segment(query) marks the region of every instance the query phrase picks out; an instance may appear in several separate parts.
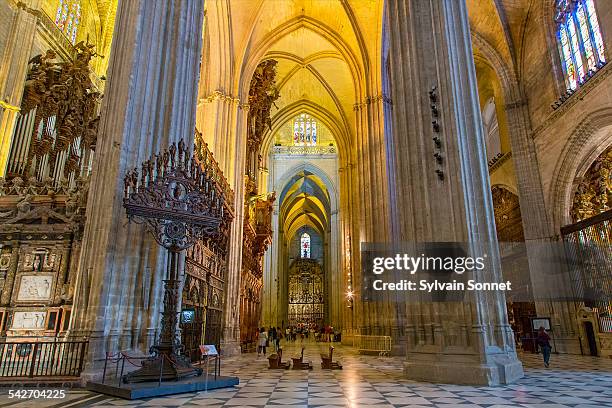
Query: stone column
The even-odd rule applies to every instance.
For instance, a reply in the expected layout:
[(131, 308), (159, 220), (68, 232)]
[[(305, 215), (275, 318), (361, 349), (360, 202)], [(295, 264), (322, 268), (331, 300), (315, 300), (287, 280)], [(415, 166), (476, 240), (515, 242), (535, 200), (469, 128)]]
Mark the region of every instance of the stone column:
[(126, 171), (182, 137), (189, 144), (193, 142), (197, 89), (201, 53), (203, 1), (179, 0), (158, 3), (154, 7), (146, 0), (133, 0), (119, 3), (107, 77), (108, 81), (102, 107), (97, 156), (93, 171), (87, 210), (88, 221), (84, 234), (79, 275), (72, 326), (77, 333), (90, 335), (89, 368), (95, 360), (103, 358), (105, 351), (129, 350), (147, 352), (149, 344), (144, 344), (151, 332), (151, 322), (158, 324), (162, 298), (162, 281), (166, 273), (166, 254), (140, 225), (128, 224), (122, 204), (123, 180)]
[(39, 0), (31, 0), (17, 3), (17, 7), (14, 12), (7, 40), (5, 44), (0, 65), (0, 178), (5, 176), (7, 162), (10, 151), (11, 140), (21, 101), (27, 73), (28, 62), (31, 56), (33, 43), (36, 32), (38, 7)]
[[(387, 173), (387, 148), (385, 141), (386, 124), (385, 119), (389, 116), (391, 109), (391, 102), (388, 96), (381, 91), (375, 91), (362, 102), (355, 105), (357, 129), (357, 158), (356, 163), (358, 182), (357, 196), (359, 197), (360, 223), (360, 233), (353, 241), (353, 256), (356, 261), (360, 259), (360, 243), (389, 242), (391, 227), (389, 220), (392, 202), (388, 200), (390, 178)], [(403, 311), (396, 308), (391, 298), (392, 294), (386, 293), (386, 300), (374, 302), (361, 302), (360, 295), (356, 295), (354, 309), (363, 313), (360, 329), (360, 334), (369, 335), (381, 335), (392, 336), (395, 345), (393, 354), (400, 354), (404, 351), (399, 346), (402, 342), (399, 324), (402, 320)], [(360, 266), (353, 269), (353, 279), (355, 283), (360, 282)]]
[[(227, 167), (233, 176), (230, 180), (235, 194), (235, 212), (230, 235), (228, 257), (228, 270), (226, 280), (226, 300), (224, 312), (222, 341), (221, 345), (224, 355), (234, 355), (240, 353), (240, 286), (242, 263), (243, 224), (244, 210), (244, 184), (246, 145), (246, 127), (248, 112), (248, 105), (239, 105), (233, 134), (235, 143), (232, 143), (233, 156), (226, 156)], [(228, 157), (234, 157), (233, 161)]]
[(278, 200), (273, 203), (272, 222), (272, 243), (269, 249), (265, 253), (263, 267), (263, 284), (262, 315), (261, 326), (268, 327), (272, 325), (280, 327), (282, 322), (280, 315), (280, 310), (279, 289), (278, 285), (279, 281), (279, 256), (280, 236), (279, 231), (280, 227), (279, 216), (279, 202)]
[[(475, 70), (465, 0), (389, 0), (388, 5), (388, 33), (391, 43), (391, 90), (393, 98), (393, 129), (388, 146), (392, 146), (390, 177), (396, 185), (390, 200), (404, 204), (392, 207), (392, 221), (395, 226), (395, 239), (399, 241), (431, 241), (470, 242), (473, 257), (488, 254), (489, 264), (487, 268), (468, 278), (480, 281), (501, 281), (501, 265), (496, 237), (483, 131), (478, 100)], [(473, 292), (462, 302), (430, 303), (410, 303), (407, 307), (406, 327), (407, 353), (405, 372), (409, 378), (422, 381), (492, 385), (511, 382), (523, 376), (522, 366), (516, 355), (512, 332), (508, 323), (504, 296), (499, 292)], [(439, 116), (433, 119), (428, 92), (435, 86)], [(437, 150), (433, 140), (434, 135), (441, 139), (442, 165), (432, 157)], [(432, 119), (439, 121), (440, 132), (435, 131)], [(442, 180), (436, 170), (444, 172)]]
[[(506, 95), (505, 108), (509, 126), (513, 161), (517, 182), (519, 200), (532, 288), (538, 316), (551, 317), (551, 321), (555, 342), (556, 351), (580, 354), (580, 342), (578, 338), (576, 316), (576, 307), (574, 302), (560, 302), (553, 299), (540, 299), (539, 295), (550, 292), (549, 288), (551, 276), (544, 272), (551, 270), (550, 260), (559, 255), (559, 251), (553, 247), (559, 244), (552, 239), (552, 234), (545, 205), (544, 193), (539, 170), (535, 144), (532, 135), (527, 103), (524, 95)], [(562, 278), (567, 288), (571, 283), (567, 275), (551, 277), (559, 282)], [(543, 256), (546, 251), (549, 256)], [(547, 266), (541, 263), (548, 262)]]

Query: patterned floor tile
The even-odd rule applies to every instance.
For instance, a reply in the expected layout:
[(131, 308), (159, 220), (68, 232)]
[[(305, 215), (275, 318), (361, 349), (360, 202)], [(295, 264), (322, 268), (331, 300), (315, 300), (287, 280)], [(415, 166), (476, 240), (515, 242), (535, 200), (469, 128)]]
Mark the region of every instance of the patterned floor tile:
[[(81, 389), (68, 390), (66, 400), (15, 401), (8, 399), (8, 389), (0, 389), (0, 407), (47, 407), (51, 408), (76, 407), (188, 407), (203, 406), (208, 408), (223, 407), (315, 407), (388, 408), (395, 407), (494, 408), (516, 407), (551, 408), (612, 408), (612, 360), (599, 358), (561, 355), (553, 355), (551, 369), (544, 368), (540, 356), (529, 354), (521, 355), (525, 370), (525, 377), (514, 384), (497, 387), (476, 387), (461, 385), (420, 383), (404, 378), (402, 359), (359, 355), (349, 348), (337, 346), (333, 356), (343, 363), (344, 370), (322, 371), (319, 354), (327, 348), (326, 344), (306, 343), (305, 358), (313, 361), (314, 370), (267, 370), (267, 360), (253, 353), (224, 359), (222, 371), (224, 375), (234, 375), (240, 378), (239, 387), (143, 400), (129, 401), (92, 393)], [(287, 356), (300, 351), (299, 344), (284, 345)]]

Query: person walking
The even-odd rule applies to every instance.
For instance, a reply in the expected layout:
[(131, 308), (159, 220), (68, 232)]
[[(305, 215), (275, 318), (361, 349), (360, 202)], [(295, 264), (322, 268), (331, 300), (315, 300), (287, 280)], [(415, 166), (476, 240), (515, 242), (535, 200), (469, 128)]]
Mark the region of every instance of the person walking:
[(538, 334), (536, 340), (537, 345), (539, 346), (542, 352), (545, 367), (548, 368), (549, 366), (551, 350), (550, 341), (550, 337), (542, 325), (539, 329)]
[(259, 332), (258, 337), (258, 358), (260, 355), (262, 351), (264, 356), (265, 358), (266, 352), (266, 348), (268, 340), (268, 335), (264, 327), (262, 327)]

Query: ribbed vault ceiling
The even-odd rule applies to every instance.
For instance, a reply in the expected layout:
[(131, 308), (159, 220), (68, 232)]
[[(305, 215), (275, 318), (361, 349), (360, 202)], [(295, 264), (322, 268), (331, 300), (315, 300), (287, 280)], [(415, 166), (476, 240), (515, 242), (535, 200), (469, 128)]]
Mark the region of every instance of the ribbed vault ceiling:
[(280, 195), (280, 220), (287, 238), (290, 240), (301, 226), (308, 225), (315, 229), (323, 237), (329, 225), (330, 203), (330, 197), (328, 189), (319, 177), (308, 171), (304, 170), (292, 177)]

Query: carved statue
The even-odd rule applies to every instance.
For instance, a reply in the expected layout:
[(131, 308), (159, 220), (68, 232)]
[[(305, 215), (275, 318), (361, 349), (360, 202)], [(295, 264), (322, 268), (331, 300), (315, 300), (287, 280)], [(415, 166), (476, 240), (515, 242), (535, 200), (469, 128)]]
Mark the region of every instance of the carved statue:
[(249, 95), (248, 137), (248, 144), (253, 151), (258, 151), (266, 128), (271, 128), (271, 107), (280, 96), (279, 92), (275, 85), (276, 79), (276, 71), (277, 61), (273, 60), (266, 60), (259, 64), (254, 73), (250, 84)]

